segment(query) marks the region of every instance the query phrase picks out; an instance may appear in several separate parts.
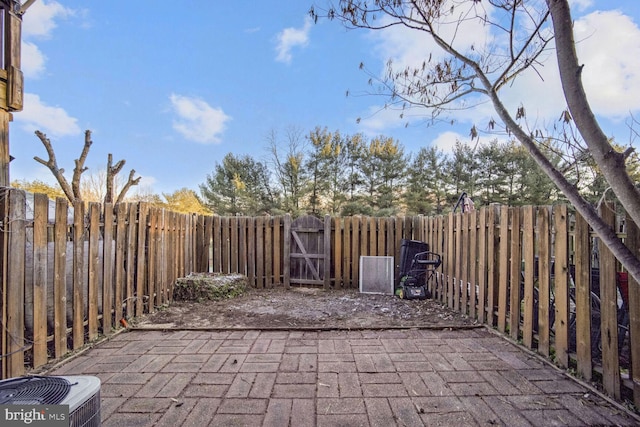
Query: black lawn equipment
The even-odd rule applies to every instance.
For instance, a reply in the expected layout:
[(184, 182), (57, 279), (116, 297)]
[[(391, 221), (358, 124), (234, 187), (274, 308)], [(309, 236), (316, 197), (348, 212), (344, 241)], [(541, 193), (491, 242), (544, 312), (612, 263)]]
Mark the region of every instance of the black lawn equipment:
[(429, 247), (427, 243), (421, 241), (404, 239), (401, 241), (400, 266), (400, 273), (395, 285), (395, 294), (402, 299), (424, 299), (432, 297), (427, 287), (427, 283), (435, 276), (436, 269), (441, 265), (441, 255), (429, 251)]

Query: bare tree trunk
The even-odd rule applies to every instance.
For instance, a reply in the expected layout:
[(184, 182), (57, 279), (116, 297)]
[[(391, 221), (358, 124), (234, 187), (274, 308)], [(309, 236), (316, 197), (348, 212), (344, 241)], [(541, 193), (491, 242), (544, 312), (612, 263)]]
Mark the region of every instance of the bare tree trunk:
[(58, 168), (56, 157), (50, 141), (45, 134), (37, 130), (35, 133), (44, 145), (49, 157), (48, 161), (46, 161), (37, 156), (33, 159), (47, 167), (48, 167), (58, 182), (65, 195), (71, 204), (75, 202), (75, 195), (70, 185), (64, 176), (64, 169)]
[[(495, 109), (501, 119), (523, 145), (537, 164), (543, 170), (594, 230), (603, 242), (621, 263), (636, 280), (640, 280), (640, 261), (623, 243), (617, 236), (615, 232), (598, 214), (594, 207), (581, 196), (576, 186), (570, 183), (563, 174), (558, 171), (549, 160), (539, 149), (534, 140), (520, 128), (507, 111), (495, 91), (490, 90), (489, 95), (492, 100)], [(490, 82), (485, 77), (486, 84)]]
[(106, 182), (106, 192), (105, 196), (104, 203), (112, 203), (114, 198), (114, 185), (115, 177), (120, 171), (123, 167), (125, 163), (125, 160), (121, 160), (117, 162), (115, 166), (112, 165), (113, 157), (111, 153), (108, 154)]
[(85, 142), (81, 154), (79, 158), (75, 160), (75, 166), (71, 186), (76, 200), (82, 200), (80, 184), (81, 180), (81, 176), (88, 168), (84, 166), (85, 161), (92, 143), (90, 130), (85, 130)]
[(547, 0), (547, 4), (550, 9), (555, 36), (557, 59), (565, 98), (569, 109), (577, 128), (588, 147), (592, 156), (617, 198), (636, 224), (640, 223), (640, 192), (628, 174), (625, 166), (626, 158), (631, 152), (619, 153), (611, 145), (608, 139), (600, 127), (591, 109), (582, 84), (581, 75), (583, 65), (579, 65), (575, 47), (575, 42), (573, 34), (573, 22), (571, 17), (570, 8), (567, 0)]

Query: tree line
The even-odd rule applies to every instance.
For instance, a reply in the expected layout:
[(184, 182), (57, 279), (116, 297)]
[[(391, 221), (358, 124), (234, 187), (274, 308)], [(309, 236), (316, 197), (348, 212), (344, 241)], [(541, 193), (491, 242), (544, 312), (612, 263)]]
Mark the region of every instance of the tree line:
[[(564, 196), (540, 169), (522, 146), (513, 140), (501, 142), (496, 139), (486, 143), (457, 141), (452, 152), (448, 153), (434, 146), (420, 148), (417, 153), (407, 153), (400, 141), (384, 136), (367, 138), (361, 134), (347, 135), (318, 127), (305, 135), (297, 129), (288, 129), (282, 138), (274, 131), (267, 139), (267, 157), (261, 161), (250, 155), (227, 154), (200, 186), (203, 203), (215, 213), (221, 215), (253, 215), (281, 213), (348, 216), (357, 214), (380, 216), (407, 214), (437, 215), (449, 212), (464, 191), (478, 205), (496, 203), (514, 206), (546, 204), (565, 200)], [(563, 165), (563, 158), (554, 155), (554, 146), (550, 144), (540, 148), (561, 167), (572, 169), (568, 173), (576, 186), (581, 186), (591, 202), (596, 203), (606, 189), (597, 168), (584, 162), (578, 165)]]

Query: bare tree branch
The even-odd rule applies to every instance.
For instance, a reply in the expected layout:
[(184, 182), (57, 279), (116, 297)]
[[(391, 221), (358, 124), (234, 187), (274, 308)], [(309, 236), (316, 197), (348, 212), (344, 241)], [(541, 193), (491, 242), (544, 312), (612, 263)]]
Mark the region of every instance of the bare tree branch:
[(127, 181), (120, 192), (116, 200), (116, 204), (120, 203), (123, 201), (126, 194), (132, 185), (133, 186), (138, 185), (141, 179), (141, 177), (135, 178), (134, 180), (135, 170), (132, 169), (129, 174), (128, 180)]
[(53, 174), (70, 203), (74, 203), (76, 198), (73, 190), (64, 176), (64, 169), (58, 168), (56, 157), (50, 141), (45, 134), (38, 130), (34, 132), (44, 146), (50, 159), (46, 161), (37, 156), (34, 157), (35, 160), (48, 168)]

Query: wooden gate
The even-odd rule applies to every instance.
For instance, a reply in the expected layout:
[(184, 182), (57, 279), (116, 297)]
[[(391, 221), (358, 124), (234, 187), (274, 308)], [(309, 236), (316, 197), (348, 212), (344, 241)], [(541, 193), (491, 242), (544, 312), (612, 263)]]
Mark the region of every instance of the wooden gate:
[(330, 249), (331, 219), (328, 215), (324, 217), (324, 222), (316, 217), (310, 216), (299, 217), (291, 223), (291, 217), (287, 215), (285, 222), (285, 231), (284, 264), (284, 286), (297, 285), (321, 285), (328, 289), (330, 282)]

